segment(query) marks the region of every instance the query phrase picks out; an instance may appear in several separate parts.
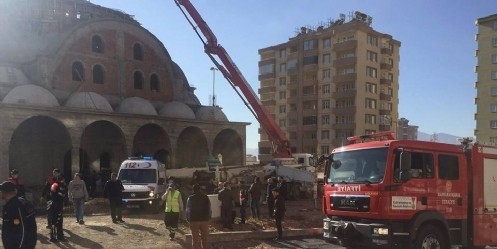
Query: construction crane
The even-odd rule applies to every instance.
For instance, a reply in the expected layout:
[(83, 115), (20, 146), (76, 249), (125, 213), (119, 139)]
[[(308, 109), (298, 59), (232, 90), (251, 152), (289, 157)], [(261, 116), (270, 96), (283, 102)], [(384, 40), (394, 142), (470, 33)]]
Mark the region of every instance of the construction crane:
[[(266, 108), (262, 104), (260, 100), (231, 58), (225, 49), (219, 44), (215, 35), (196, 9), (189, 0), (175, 0), (176, 5), (178, 6), (204, 45), (205, 52), (230, 84), (260, 124), (267, 134), (269, 140), (272, 144), (273, 158), (291, 158), (292, 156), (289, 142), (286, 138), (285, 134), (276, 123)], [(219, 62), (216, 57), (220, 60)]]

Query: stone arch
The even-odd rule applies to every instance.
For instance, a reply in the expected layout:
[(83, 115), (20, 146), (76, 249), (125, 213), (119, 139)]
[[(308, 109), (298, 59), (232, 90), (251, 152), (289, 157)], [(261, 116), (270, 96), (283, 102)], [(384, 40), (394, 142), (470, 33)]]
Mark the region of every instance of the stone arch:
[(213, 145), (213, 156), (216, 157), (220, 154), (222, 155), (222, 161), (223, 165), (243, 165), (243, 159), (244, 155), (243, 150), (243, 141), (239, 134), (235, 131), (231, 129), (224, 129), (215, 137)]
[[(103, 177), (111, 171), (117, 171), (122, 161), (127, 158), (127, 153), (125, 137), (121, 129), (116, 125), (108, 121), (100, 120), (92, 123), (85, 128), (82, 134), (80, 147), (85, 156), (83, 160), (84, 164), (80, 166), (82, 172), (90, 172), (94, 170), (101, 173)], [(101, 165), (104, 161), (106, 165)]]
[(175, 152), (176, 164), (176, 168), (184, 168), (201, 167), (205, 167), (205, 163), (209, 156), (209, 152), (207, 140), (205, 135), (202, 130), (197, 127), (186, 127), (181, 133), (178, 138)]
[[(168, 136), (162, 127), (155, 124), (146, 124), (139, 128), (134, 137), (133, 143), (132, 154), (135, 156), (152, 156), (160, 161), (164, 162), (167, 166), (170, 164), (169, 157), (171, 150), (171, 144)], [(158, 154), (161, 158), (156, 157)]]
[[(65, 158), (67, 151), (71, 151), (71, 141), (68, 130), (60, 121), (50, 117), (44, 116), (34, 116), (24, 120), (14, 131), (9, 146), (9, 171), (14, 168), (19, 170), (22, 178), (24, 178), (27, 187), (39, 187), (43, 185), (47, 178), (51, 175), (54, 168), (66, 169), (71, 167), (69, 159), (69, 167)], [(70, 176), (73, 172), (64, 172), (64, 176)], [(33, 191), (39, 193), (39, 189)]]

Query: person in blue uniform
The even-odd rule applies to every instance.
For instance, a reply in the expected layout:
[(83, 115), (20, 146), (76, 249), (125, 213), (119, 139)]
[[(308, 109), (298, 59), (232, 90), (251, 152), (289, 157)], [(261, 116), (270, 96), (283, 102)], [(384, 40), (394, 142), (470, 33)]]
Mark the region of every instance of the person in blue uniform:
[(37, 227), (35, 219), (35, 210), (33, 205), (28, 201), (21, 197), (17, 197), (17, 189), (16, 185), (9, 181), (1, 183), (0, 187), (1, 197), (6, 203), (3, 207), (2, 239), (3, 247), (6, 249), (20, 248), (29, 249), (35, 248), (37, 240)]

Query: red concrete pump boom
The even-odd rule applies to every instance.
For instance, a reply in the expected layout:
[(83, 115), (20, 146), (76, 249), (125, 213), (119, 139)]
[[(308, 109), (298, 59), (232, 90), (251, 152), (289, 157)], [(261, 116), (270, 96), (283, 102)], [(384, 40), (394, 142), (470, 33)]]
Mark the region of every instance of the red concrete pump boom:
[[(267, 134), (269, 139), (272, 143), (273, 148), (273, 156), (279, 158), (288, 158), (292, 156), (288, 140), (286, 138), (285, 134), (276, 123), (270, 114), (260, 101), (258, 97), (230, 57), (225, 49), (218, 43), (215, 35), (196, 9), (189, 0), (175, 0), (176, 5), (178, 6), (201, 40), (204, 44), (205, 51), (215, 65), (231, 85), (258, 121)], [(203, 35), (203, 37), (197, 30), (197, 26)], [(221, 62), (217, 61), (214, 55), (218, 57)], [(238, 92), (237, 87), (241, 90), (242, 94)]]

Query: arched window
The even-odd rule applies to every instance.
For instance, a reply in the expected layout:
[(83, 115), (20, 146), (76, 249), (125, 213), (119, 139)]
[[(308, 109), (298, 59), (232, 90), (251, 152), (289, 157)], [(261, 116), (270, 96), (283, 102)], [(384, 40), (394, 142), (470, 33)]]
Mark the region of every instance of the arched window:
[(98, 84), (103, 84), (104, 82), (104, 71), (102, 66), (100, 65), (95, 65), (93, 68), (93, 83)]
[(136, 71), (134, 74), (134, 89), (143, 89), (143, 77), (141, 72), (140, 71)]
[(136, 43), (135, 45), (134, 43), (133, 50), (133, 57), (135, 60), (139, 60), (142, 61), (143, 59), (143, 52), (142, 48), (140, 44)]
[(92, 51), (98, 53), (103, 53), (104, 51), (104, 45), (101, 37), (97, 35), (94, 35), (92, 38)]
[(156, 74), (152, 74), (150, 78), (150, 90), (155, 92), (159, 92), (160, 89), (159, 84), (159, 79), (157, 75)]
[(78, 61), (77, 61), (72, 64), (72, 80), (75, 81), (80, 81), (80, 82), (84, 81), (84, 68), (82, 63)]

